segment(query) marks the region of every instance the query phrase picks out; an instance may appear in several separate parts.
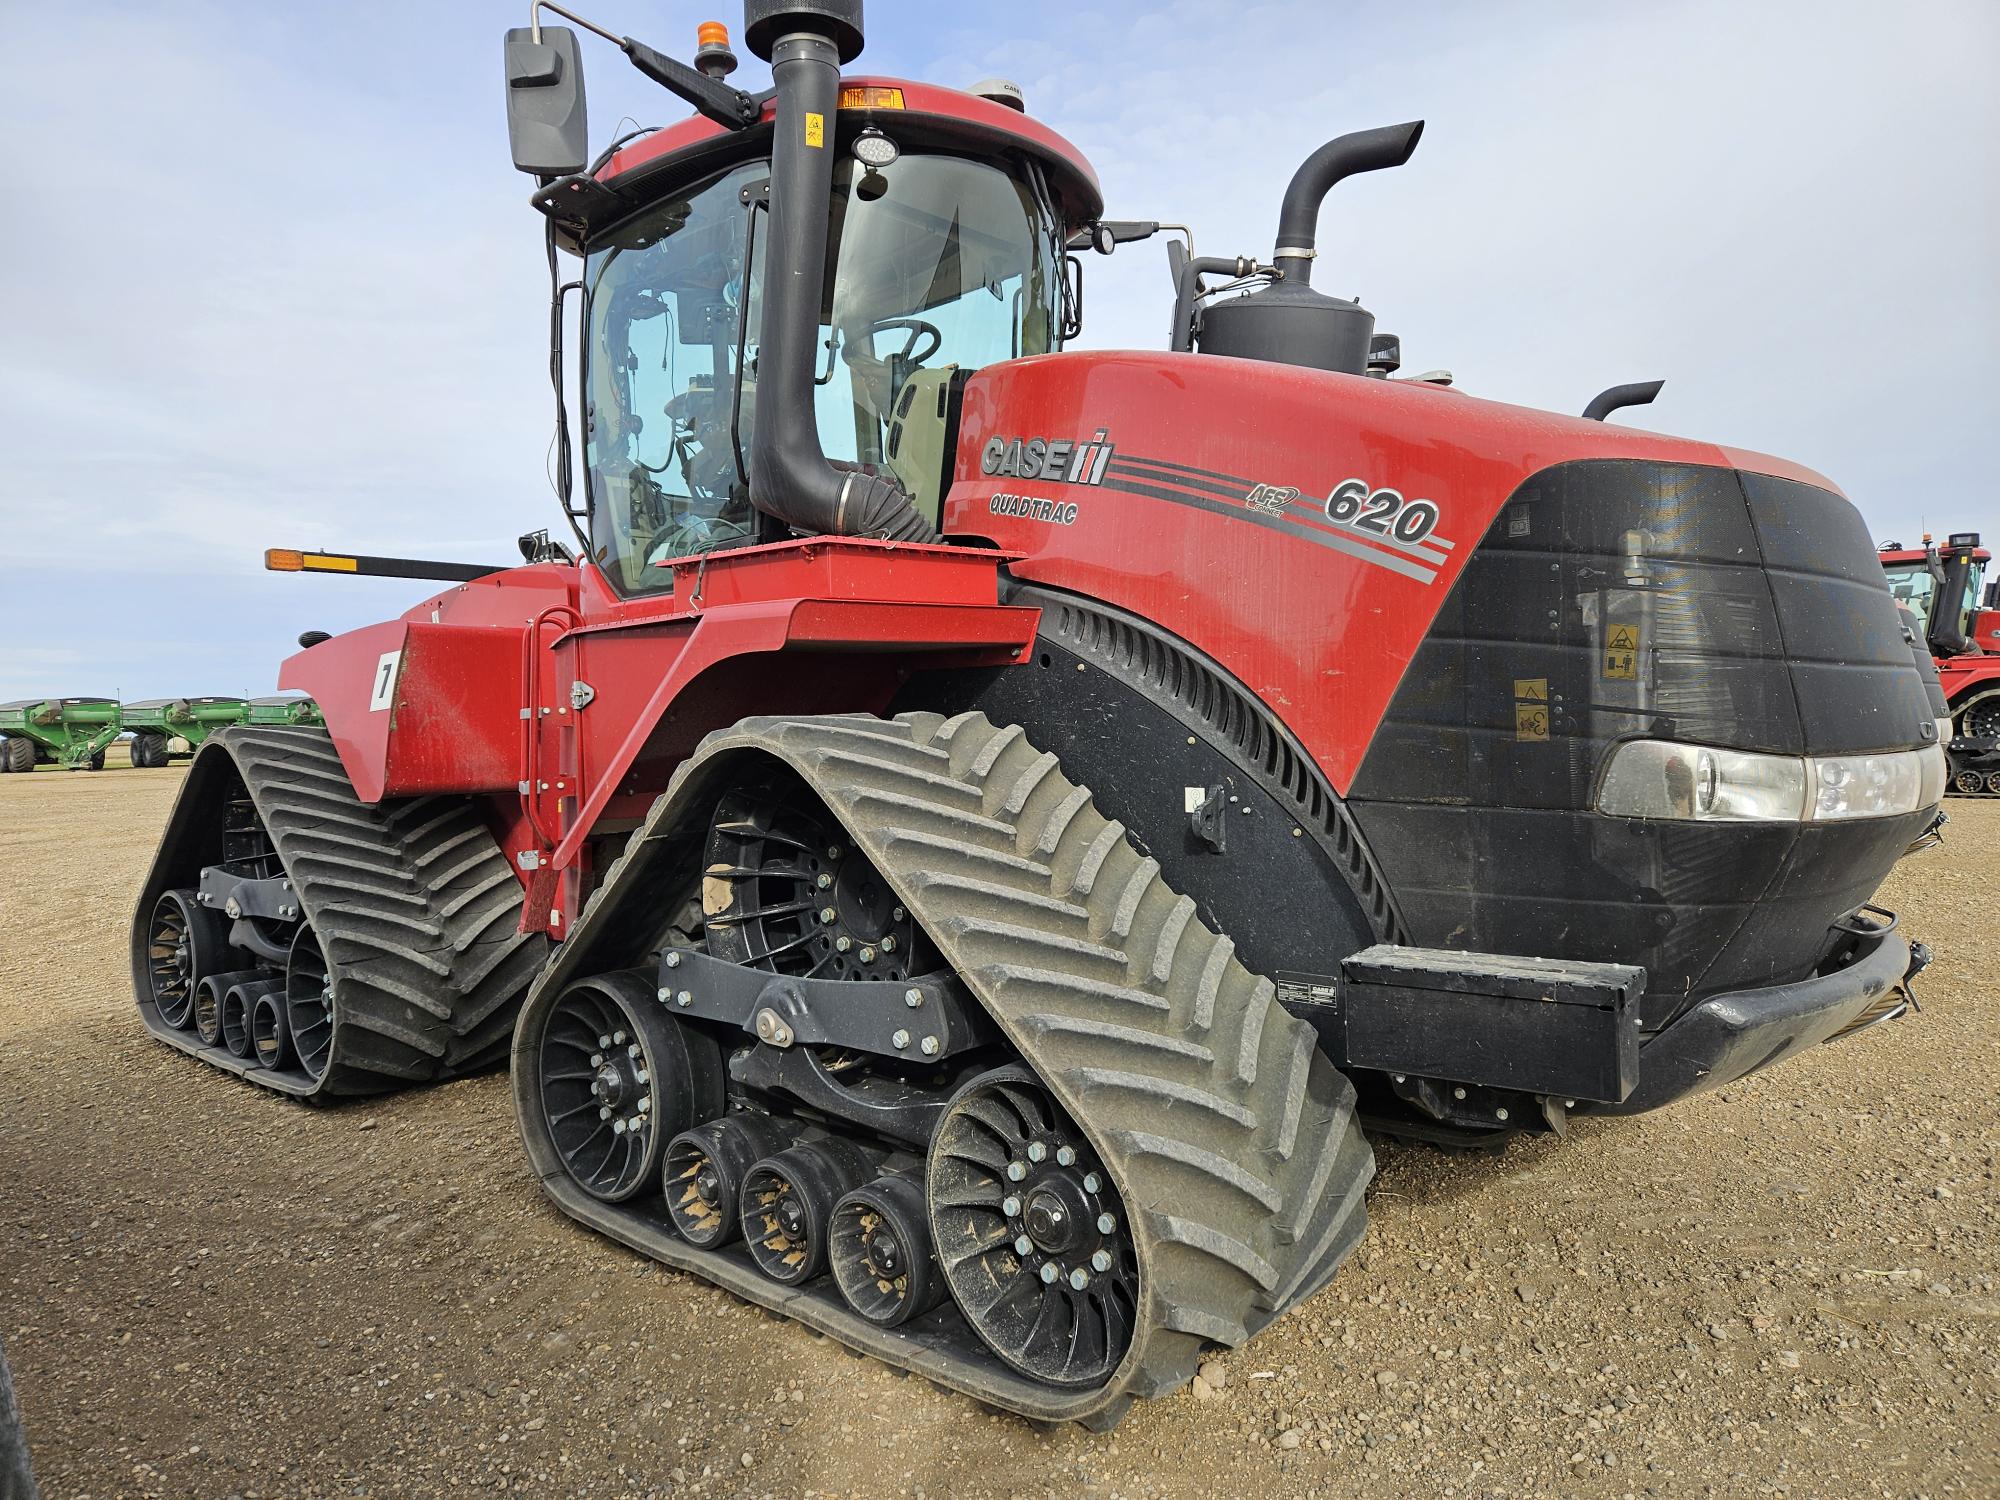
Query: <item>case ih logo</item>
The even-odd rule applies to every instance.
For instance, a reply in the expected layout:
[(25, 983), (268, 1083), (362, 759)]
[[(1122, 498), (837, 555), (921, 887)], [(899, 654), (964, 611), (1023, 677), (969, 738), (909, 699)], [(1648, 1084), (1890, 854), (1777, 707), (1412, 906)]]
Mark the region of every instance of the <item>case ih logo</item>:
[(991, 437), (982, 452), (982, 471), (988, 475), (1096, 486), (1101, 484), (1115, 449), (1108, 439), (1108, 429), (1098, 429), (1093, 439), (1085, 443), (1066, 439)]

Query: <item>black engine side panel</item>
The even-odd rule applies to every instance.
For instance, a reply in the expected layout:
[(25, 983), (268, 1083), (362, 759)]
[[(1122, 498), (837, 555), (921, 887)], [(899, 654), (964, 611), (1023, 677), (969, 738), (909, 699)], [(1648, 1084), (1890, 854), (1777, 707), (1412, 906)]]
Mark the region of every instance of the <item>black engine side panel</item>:
[[(1201, 919), (1233, 940), (1246, 966), (1281, 982), (1333, 981), (1342, 958), (1374, 943), (1403, 941), (1402, 922), (1369, 854), (1340, 803), (1304, 754), (1247, 691), (1182, 643), (1105, 605), (1023, 588), (1008, 602), (1039, 605), (1045, 610), (1035, 660), (1027, 666), (927, 674), (913, 680), (889, 711), (979, 712), (999, 723), (1019, 723), (1036, 742), (1058, 753), (1068, 775), (1090, 788), (1100, 810), (1124, 823), (1143, 850), (1158, 861), (1168, 882), (1196, 901)], [(1189, 810), (1198, 793), (1210, 806), (1206, 818)]]

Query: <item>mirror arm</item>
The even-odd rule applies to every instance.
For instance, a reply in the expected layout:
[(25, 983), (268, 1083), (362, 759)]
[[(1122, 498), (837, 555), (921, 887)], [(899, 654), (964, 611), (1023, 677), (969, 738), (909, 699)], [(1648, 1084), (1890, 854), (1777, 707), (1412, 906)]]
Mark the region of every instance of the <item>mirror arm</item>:
[(688, 103), (701, 115), (730, 129), (742, 129), (757, 122), (761, 114), (760, 101), (660, 52), (630, 37), (621, 37), (550, 0), (532, 0), (530, 28), (535, 42), (540, 42), (540, 14), (545, 8), (621, 48), (638, 70)]

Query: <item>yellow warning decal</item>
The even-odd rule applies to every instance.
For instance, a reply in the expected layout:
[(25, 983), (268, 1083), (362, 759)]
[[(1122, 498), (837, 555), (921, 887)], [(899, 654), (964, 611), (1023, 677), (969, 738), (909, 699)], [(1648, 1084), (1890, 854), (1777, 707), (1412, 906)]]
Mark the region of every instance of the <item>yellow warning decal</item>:
[(815, 112), (808, 112), (805, 117), (805, 142), (809, 147), (820, 148), (825, 145), (825, 118), (823, 114)]
[(1518, 701), (1547, 703), (1548, 699), (1548, 681), (1545, 677), (1537, 679), (1516, 679), (1514, 683), (1514, 696)]
[(1637, 679), (1637, 655), (1640, 648), (1640, 630), (1635, 624), (1612, 624), (1607, 627), (1602, 674), (1609, 679)]
[(1546, 741), (1549, 737), (1549, 713), (1546, 703), (1526, 702), (1516, 702), (1516, 740), (1524, 742), (1535, 742)]

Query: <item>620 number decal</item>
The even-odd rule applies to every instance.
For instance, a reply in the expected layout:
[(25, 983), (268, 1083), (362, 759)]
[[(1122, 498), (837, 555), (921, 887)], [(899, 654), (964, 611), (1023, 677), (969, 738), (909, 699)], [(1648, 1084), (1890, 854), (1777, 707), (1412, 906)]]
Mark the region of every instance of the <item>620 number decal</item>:
[(1421, 542), (1435, 530), (1440, 518), (1439, 507), (1427, 500), (1406, 500), (1400, 492), (1389, 488), (1374, 489), (1364, 480), (1356, 478), (1343, 481), (1333, 489), (1323, 507), (1330, 522), (1409, 545)]

